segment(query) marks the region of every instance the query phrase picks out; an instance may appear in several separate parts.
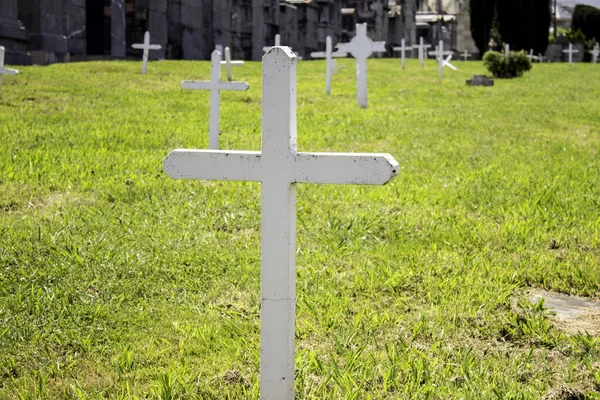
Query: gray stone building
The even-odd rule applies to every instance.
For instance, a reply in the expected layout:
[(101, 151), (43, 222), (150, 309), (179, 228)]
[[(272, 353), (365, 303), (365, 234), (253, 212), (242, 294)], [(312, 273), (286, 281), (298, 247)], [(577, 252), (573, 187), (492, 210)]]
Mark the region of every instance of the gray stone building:
[[(419, 30), (418, 20), (424, 0), (161, 0), (0, 0), (0, 44), (7, 48), (7, 64), (45, 64), (74, 60), (139, 57), (139, 50), (131, 49), (131, 44), (142, 42), (145, 30), (151, 31), (152, 42), (162, 46), (162, 50), (150, 52), (153, 59), (209, 59), (212, 51), (219, 46), (231, 48), (235, 59), (260, 60), (265, 45), (272, 45), (276, 34), (281, 34), (282, 45), (288, 45), (306, 59), (312, 51), (324, 50), (326, 35), (332, 36), (334, 43), (348, 41), (353, 37), (356, 23), (367, 23), (370, 37), (374, 40), (385, 40), (390, 46), (399, 45), (403, 37), (409, 46), (418, 42)], [(444, 4), (462, 1), (458, 0), (444, 0)], [(428, 33), (427, 42), (436, 38)]]

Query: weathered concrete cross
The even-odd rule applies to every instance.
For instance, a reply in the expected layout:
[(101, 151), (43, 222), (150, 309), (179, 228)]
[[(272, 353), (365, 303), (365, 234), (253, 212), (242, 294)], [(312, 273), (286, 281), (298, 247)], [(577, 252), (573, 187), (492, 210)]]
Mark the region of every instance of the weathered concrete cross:
[(261, 327), (260, 364), (261, 400), (294, 400), (295, 311), (296, 307), (296, 183), (342, 184), (361, 184), (384, 185), (398, 173), (398, 164), (390, 154), (334, 153), (301, 153), (296, 150), (296, 57), (288, 47), (272, 47), (263, 58), (262, 129), (262, 151), (190, 150), (180, 149), (172, 151), (163, 161), (163, 169), (171, 178), (179, 179), (257, 181), (262, 183), (261, 262)]
[(418, 49), (418, 55), (421, 67), (422, 69), (424, 66), (424, 62), (426, 54), (426, 50), (432, 46), (428, 44), (429, 45), (424, 45), (424, 38), (420, 37), (419, 41), (419, 45), (414, 45), (413, 47)]
[(312, 58), (326, 58), (326, 94), (330, 95), (331, 89), (332, 75), (334, 72), (335, 67), (333, 57), (346, 57), (348, 53), (338, 52), (332, 52), (333, 48), (332, 44), (332, 40), (330, 36), (326, 36), (326, 52), (313, 52), (310, 54)]
[(592, 61), (595, 65), (597, 63), (598, 57), (600, 54), (600, 45), (597, 43), (593, 49), (590, 53), (592, 54)]
[(367, 35), (367, 23), (356, 24), (356, 36), (352, 39), (350, 43), (343, 43), (338, 45), (338, 51), (349, 53), (356, 59), (357, 81), (357, 101), (360, 106), (367, 107), (367, 64), (366, 60), (370, 57), (373, 52), (385, 52), (385, 42), (373, 42)]
[(219, 149), (219, 125), (220, 103), (220, 91), (225, 90), (246, 91), (249, 87), (248, 83), (244, 82), (220, 82), (221, 56), (219, 52), (215, 50), (211, 55), (211, 81), (183, 81), (181, 85), (182, 89), (210, 90), (210, 106), (209, 139), (209, 149)]
[(465, 49), (463, 55), (462, 53), (463, 61), (468, 61), (468, 58), (470, 58), (473, 56), (466, 50)]
[[(444, 51), (444, 44), (442, 40), (440, 40), (438, 45), (435, 51), (429, 53), (429, 55), (435, 56), (438, 61), (439, 67), (439, 75), (440, 79), (443, 78), (443, 68), (446, 66), (454, 70), (459, 70), (454, 66), (450, 62), (453, 56), (453, 51)], [(444, 56), (448, 56), (445, 60)]]
[(399, 51), (401, 52), (401, 56), (402, 68), (405, 69), (405, 53), (406, 51), (410, 51), (412, 56), (413, 48), (412, 46), (408, 47), (405, 46), (405, 41), (404, 37), (401, 41), (401, 46), (399, 47), (393, 47), (394, 52), (395, 51)]
[[(275, 42), (274, 46), (281, 46), (281, 38), (280, 34), (276, 34), (275, 37)], [(263, 46), (263, 51), (266, 52), (273, 46), (265, 46), (264, 48)]]
[(0, 87), (1, 89), (3, 75), (8, 75), (13, 76), (19, 74), (18, 70), (10, 69), (4, 67), (5, 52), (5, 48), (1, 46), (0, 47)]
[(229, 47), (225, 47), (225, 60), (220, 62), (222, 63), (221, 64), (226, 66), (226, 72), (228, 81), (232, 81), (232, 71), (231, 67), (234, 66), (239, 66), (244, 65), (244, 61), (232, 61), (231, 58), (230, 49)]
[(573, 47), (572, 43), (569, 43), (569, 49), (567, 50), (563, 50), (563, 53), (568, 53), (569, 55), (569, 64), (570, 68), (572, 66), (573, 58), (573, 53), (579, 53), (579, 51), (575, 49), (573, 49)]
[(150, 44), (150, 35), (149, 31), (146, 31), (144, 37), (144, 43), (140, 44), (132, 44), (132, 48), (137, 49), (143, 49), (143, 57), (142, 74), (147, 74), (147, 67), (149, 52), (151, 50), (160, 50), (162, 47), (159, 45), (154, 45)]

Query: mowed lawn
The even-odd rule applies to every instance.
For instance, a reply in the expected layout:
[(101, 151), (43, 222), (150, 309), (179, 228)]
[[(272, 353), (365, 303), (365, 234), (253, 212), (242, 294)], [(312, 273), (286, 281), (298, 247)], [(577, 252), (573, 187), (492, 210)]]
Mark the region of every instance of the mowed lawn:
[[(542, 289), (600, 299), (600, 67), (594, 65), (538, 64), (521, 79), (496, 81), (494, 88), (466, 87), (465, 79), (485, 72), (481, 62), (455, 62), (460, 72), (446, 70), (442, 82), (431, 59), (422, 70), (414, 59), (402, 71), (399, 59), (369, 60), (369, 108), (357, 107), (354, 60), (339, 60), (346, 68), (334, 77), (332, 96), (324, 94), (324, 61), (298, 62), (298, 147), (299, 151), (390, 152), (400, 164), (399, 177), (384, 187), (317, 185), (298, 185), (296, 392), (300, 399), (538, 399), (600, 398), (600, 337), (559, 331), (544, 303), (529, 303), (529, 291)], [(209, 62), (164, 61), (150, 63), (148, 75), (140, 75), (141, 62), (94, 62), (20, 68), (20, 76), (4, 78), (0, 97), (0, 399), (134, 399), (257, 399), (259, 391), (260, 223), (260, 183), (173, 181), (162, 171), (161, 160), (174, 148), (207, 148), (209, 93), (179, 89), (182, 79), (209, 79)], [(260, 150), (261, 140), (261, 63), (251, 62), (234, 69), (234, 78), (251, 83), (248, 91), (221, 93), (221, 149)]]

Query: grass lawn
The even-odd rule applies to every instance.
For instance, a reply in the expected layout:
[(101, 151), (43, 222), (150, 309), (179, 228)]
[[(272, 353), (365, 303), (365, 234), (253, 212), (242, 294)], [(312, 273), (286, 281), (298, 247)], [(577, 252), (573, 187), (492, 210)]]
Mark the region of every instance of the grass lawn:
[[(356, 107), (355, 64), (350, 59), (337, 61), (347, 67), (334, 77), (332, 96), (324, 95), (324, 61), (298, 63), (298, 147), (299, 151), (390, 152), (400, 163), (399, 177), (384, 187), (300, 185), (298, 191), (296, 390), (299, 398), (345, 399), (466, 398), (473, 399), (600, 398), (600, 338), (591, 334), (567, 334), (557, 329), (543, 303), (529, 303), (527, 292), (536, 288), (600, 299), (600, 67), (593, 65), (538, 64), (521, 79), (497, 81), (493, 88), (466, 87), (465, 79), (485, 72), (481, 62), (456, 62), (459, 72), (446, 70), (443, 82), (437, 78), (437, 65), (431, 60), (423, 70), (411, 59), (403, 72), (398, 59), (369, 60), (369, 109)], [(0, 98), (0, 399), (110, 398), (213, 399), (259, 398), (260, 183), (173, 181), (162, 172), (161, 160), (174, 148), (207, 148), (208, 139), (208, 92), (180, 90), (182, 79), (209, 79), (209, 62), (166, 61), (150, 63), (148, 76), (140, 75), (140, 62), (96, 62), (20, 68), (20, 76), (4, 78)], [(250, 91), (221, 93), (221, 148), (259, 151), (261, 142), (261, 63), (249, 63), (234, 70), (234, 78), (250, 82)]]

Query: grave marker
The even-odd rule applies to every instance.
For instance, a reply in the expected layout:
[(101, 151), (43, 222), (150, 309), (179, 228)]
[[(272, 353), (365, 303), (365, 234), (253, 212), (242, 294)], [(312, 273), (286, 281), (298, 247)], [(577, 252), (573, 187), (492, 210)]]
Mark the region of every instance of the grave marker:
[(597, 62), (598, 57), (600, 54), (600, 45), (598, 44), (597, 43), (591, 52), (590, 52), (592, 55), (592, 61), (595, 65)]
[(231, 67), (234, 66), (239, 66), (244, 65), (244, 61), (233, 61), (231, 60), (230, 49), (229, 47), (225, 47), (225, 60), (220, 62), (222, 63), (221, 64), (226, 66), (226, 72), (228, 81), (232, 81), (232, 72)]
[(390, 154), (329, 153), (298, 153), (296, 147), (296, 58), (291, 49), (284, 47), (274, 47), (263, 57), (262, 151), (191, 150), (181, 149), (172, 151), (163, 161), (163, 169), (171, 178), (180, 179), (250, 181), (261, 181), (262, 201), (261, 242), (261, 299), (260, 398), (264, 400), (291, 400), (295, 399), (294, 388), (295, 319), (296, 299), (296, 183), (338, 184), (360, 184), (383, 185), (390, 181), (398, 172), (398, 164)]
[(12, 76), (19, 74), (18, 70), (10, 69), (4, 67), (5, 52), (5, 48), (2, 46), (0, 46), (0, 88), (1, 88), (3, 77), (3, 75), (7, 75)]
[(532, 62), (534, 60), (539, 60), (538, 56), (533, 55), (533, 49), (530, 49), (530, 51), (528, 55), (526, 56), (528, 57), (530, 62)]
[(349, 53), (356, 59), (357, 79), (357, 103), (362, 107), (367, 107), (367, 64), (366, 60), (370, 57), (373, 52), (385, 52), (385, 42), (373, 42), (367, 35), (367, 23), (356, 24), (356, 36), (352, 39), (350, 43), (343, 43), (338, 45), (338, 51)]
[(401, 41), (401, 46), (399, 47), (393, 47), (394, 52), (395, 51), (399, 51), (401, 52), (401, 56), (402, 68), (405, 69), (405, 52), (408, 51), (412, 52), (413, 51), (412, 46), (407, 48), (405, 45), (405, 41), (404, 37)]
[(419, 41), (419, 45), (414, 45), (413, 47), (418, 49), (418, 55), (421, 67), (422, 69), (424, 66), (424, 61), (426, 54), (426, 49), (430, 48), (432, 46), (430, 45), (424, 45), (424, 41), (423, 37), (420, 37)]
[(569, 66), (571, 67), (572, 65), (573, 53), (579, 53), (579, 51), (575, 49), (573, 49), (573, 47), (572, 43), (569, 43), (569, 49), (567, 50), (563, 50), (563, 53), (568, 53), (569, 55)]
[(505, 44), (505, 57), (507, 60), (510, 56), (510, 48), (509, 44)]
[[(449, 62), (452, 59), (453, 53), (452, 51), (444, 51), (444, 44), (442, 40), (440, 40), (438, 45), (435, 51), (429, 53), (429, 55), (435, 56), (438, 61), (439, 67), (439, 76), (441, 80), (443, 77), (443, 68), (446, 66), (454, 70), (459, 70)], [(444, 57), (446, 55), (448, 56), (445, 60)]]
[[(281, 38), (280, 34), (276, 34), (274, 39), (275, 43), (274, 46), (278, 47), (281, 46)], [(265, 46), (264, 48), (263, 46), (263, 51), (266, 52), (273, 46)]]
[(149, 52), (151, 50), (160, 50), (162, 46), (158, 45), (154, 45), (150, 44), (150, 35), (149, 31), (146, 31), (144, 37), (144, 43), (140, 44), (132, 44), (132, 48), (137, 49), (143, 49), (143, 57), (142, 74), (147, 74), (147, 67)]
[(346, 57), (348, 53), (338, 52), (332, 52), (333, 46), (331, 37), (327, 35), (326, 40), (326, 52), (313, 52), (310, 54), (312, 58), (326, 58), (326, 94), (330, 94), (331, 90), (332, 74), (337, 72), (336, 69), (336, 60), (333, 60), (333, 57)]
[(463, 54), (462, 53), (463, 61), (468, 61), (468, 57), (469, 58), (473, 56), (467, 52), (469, 51), (465, 50)]
[(220, 90), (246, 91), (249, 87), (248, 83), (244, 82), (220, 82), (221, 54), (215, 50), (211, 55), (211, 81), (183, 81), (181, 85), (182, 89), (203, 90), (210, 90), (210, 105), (209, 140), (209, 149), (219, 149), (219, 124), (220, 102)]

